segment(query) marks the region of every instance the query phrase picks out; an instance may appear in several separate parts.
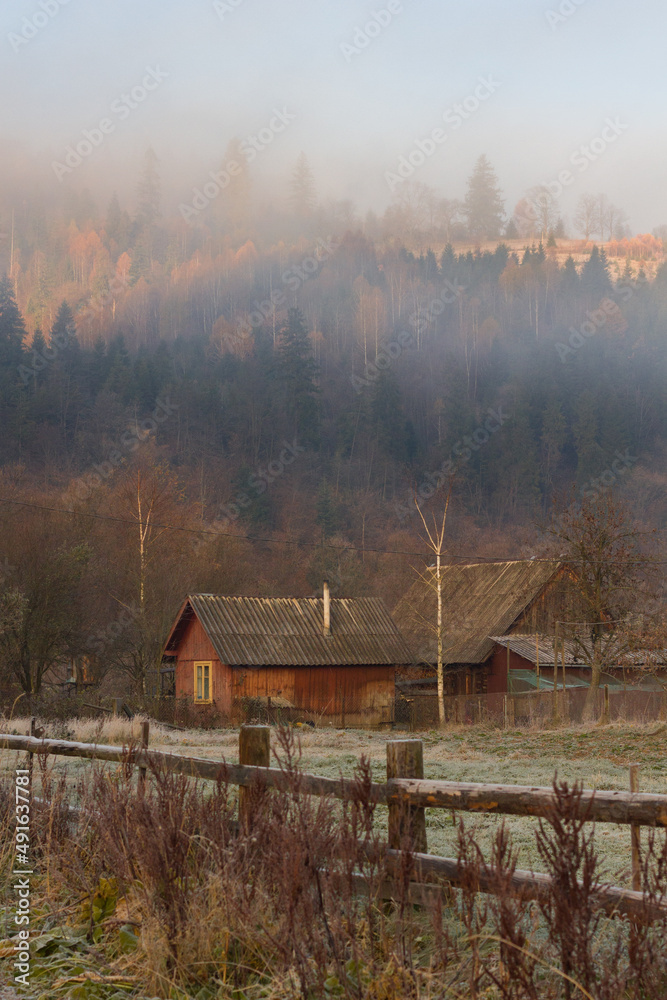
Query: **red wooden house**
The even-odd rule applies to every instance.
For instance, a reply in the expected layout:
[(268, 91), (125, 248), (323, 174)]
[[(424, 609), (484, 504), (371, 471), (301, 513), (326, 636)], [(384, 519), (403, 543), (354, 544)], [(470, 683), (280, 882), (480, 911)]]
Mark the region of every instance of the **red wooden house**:
[(322, 599), (299, 599), (228, 597), (208, 594), (188, 595), (167, 639), (164, 655), (174, 659), (176, 696), (191, 699), (197, 704), (212, 704), (224, 715), (238, 714), (246, 702), (268, 703), (313, 718), (317, 717), (350, 725), (387, 723), (393, 720), (395, 666), (409, 662), (412, 656), (383, 602), (375, 598), (331, 599), (326, 585)]

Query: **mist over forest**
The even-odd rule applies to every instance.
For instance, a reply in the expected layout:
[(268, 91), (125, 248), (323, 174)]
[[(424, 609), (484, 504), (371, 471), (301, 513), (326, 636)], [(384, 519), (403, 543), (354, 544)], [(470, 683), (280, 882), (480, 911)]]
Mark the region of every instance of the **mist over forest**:
[[(475, 5), (445, 26), (438, 5), (389, 3), (363, 12), (348, 0), (325, 14), (295, 1), (293, 31), (275, 8), (264, 9), (266, 33), (259, 40), (251, 0), (205, 5), (186, 20), (176, 4), (148, 4), (137, 12), (125, 46), (121, 18), (53, 1), (43, 15), (13, 8), (2, 15), (9, 62), (2, 69), (9, 93), (0, 176), (0, 517), (2, 586), (38, 588), (49, 572), (80, 611), (64, 645), (82, 655), (108, 643), (107, 624), (141, 606), (141, 626), (154, 661), (176, 609), (186, 592), (296, 596), (317, 593), (326, 577), (335, 596), (381, 596), (392, 608), (429, 559), (417, 507), (438, 514), (451, 486), (446, 556), (453, 560), (538, 557), (554, 551), (546, 530), (556, 509), (609, 488), (624, 501), (660, 556), (665, 522), (667, 228), (652, 120), (656, 95), (643, 91), (630, 71), (602, 96), (589, 87), (550, 98), (548, 75), (513, 57), (520, 50), (554, 73), (564, 48), (597, 66), (604, 55), (590, 41), (608, 36), (591, 5), (566, 14), (558, 6), (520, 22), (490, 10), (473, 59), (457, 46), (474, 27)], [(440, 55), (446, 27), (449, 50), (445, 71)]]

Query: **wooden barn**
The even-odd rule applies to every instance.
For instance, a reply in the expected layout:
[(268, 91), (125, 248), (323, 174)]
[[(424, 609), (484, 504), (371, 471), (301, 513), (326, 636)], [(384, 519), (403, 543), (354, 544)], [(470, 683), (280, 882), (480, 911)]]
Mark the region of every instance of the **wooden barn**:
[(174, 659), (176, 697), (190, 698), (197, 704), (212, 705), (226, 716), (240, 715), (245, 706), (254, 702), (302, 714), (306, 718), (344, 725), (377, 725), (393, 721), (396, 665), (407, 662), (411, 654), (383, 602), (375, 598), (331, 599), (326, 584), (322, 599), (299, 599), (230, 597), (207, 594), (188, 595), (167, 640), (164, 656)]
[[(554, 634), (556, 620), (574, 620), (586, 616), (574, 572), (560, 561), (536, 559), (486, 563), (453, 564), (442, 567), (443, 623), (443, 661), (445, 665), (445, 694), (450, 695), (474, 695), (507, 691), (507, 666), (503, 669), (499, 657), (493, 658), (497, 643), (493, 636), (533, 633)], [(433, 686), (436, 661), (436, 591), (429, 581), (420, 578), (399, 602), (393, 612), (394, 619), (414, 653), (414, 661), (421, 666), (402, 669), (396, 681), (402, 686), (415, 688)], [(428, 572), (434, 577), (435, 570), (432, 566)]]

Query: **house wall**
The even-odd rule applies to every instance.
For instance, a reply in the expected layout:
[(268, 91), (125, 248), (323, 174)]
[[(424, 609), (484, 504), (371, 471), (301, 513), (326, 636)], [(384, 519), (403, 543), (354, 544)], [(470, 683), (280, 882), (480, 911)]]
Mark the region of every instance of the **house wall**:
[(229, 667), (220, 663), (214, 648), (198, 619), (194, 617), (186, 627), (184, 635), (178, 648), (175, 671), (175, 697), (194, 698), (194, 663), (199, 662), (211, 662), (211, 692), (213, 704), (217, 710), (226, 715), (231, 714), (231, 671)]
[(346, 719), (349, 725), (357, 717), (374, 724), (392, 721), (395, 686), (395, 669), (393, 665), (376, 666), (342, 666), (232, 667), (232, 701), (239, 702), (245, 698), (283, 697), (299, 709), (312, 714)]
[[(507, 647), (496, 646), (487, 664), (489, 669), (488, 680), (488, 693), (507, 693), (507, 673), (508, 669), (507, 662)], [(509, 669), (529, 669), (534, 665), (510, 649)]]
[[(489, 674), (488, 664), (446, 664), (443, 671), (444, 689), (445, 696), (478, 695), (487, 693)], [(436, 666), (420, 664), (396, 667), (396, 682), (428, 679), (436, 678)]]
[[(490, 669), (488, 685), (488, 693), (507, 693), (507, 647), (496, 646), (488, 664)], [(626, 682), (629, 686), (645, 678), (646, 674), (641, 670), (610, 666), (605, 668), (601, 684), (605, 683), (604, 677)], [(590, 683), (591, 673), (590, 668), (582, 664), (568, 664), (566, 666), (566, 678), (577, 678)], [(510, 650), (510, 669), (535, 670), (535, 663)], [(554, 670), (553, 666), (541, 666), (540, 671), (541, 676), (553, 682)], [(562, 672), (559, 664), (559, 686), (562, 682)]]

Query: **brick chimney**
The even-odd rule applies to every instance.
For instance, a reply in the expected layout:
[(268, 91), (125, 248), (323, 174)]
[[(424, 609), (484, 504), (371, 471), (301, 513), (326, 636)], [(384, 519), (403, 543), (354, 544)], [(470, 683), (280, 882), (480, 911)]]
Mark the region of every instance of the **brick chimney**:
[(328, 582), (324, 580), (323, 587), (323, 636), (328, 638), (331, 634), (330, 607), (330, 592)]

